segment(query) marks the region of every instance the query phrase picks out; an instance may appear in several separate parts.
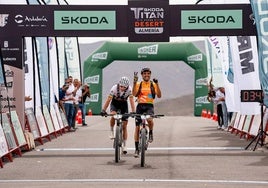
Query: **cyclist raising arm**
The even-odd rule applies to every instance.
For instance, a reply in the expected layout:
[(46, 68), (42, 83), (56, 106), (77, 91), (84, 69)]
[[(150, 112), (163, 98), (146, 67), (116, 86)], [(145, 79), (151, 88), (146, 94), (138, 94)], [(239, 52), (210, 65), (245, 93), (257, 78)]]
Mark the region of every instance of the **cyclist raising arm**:
[[(135, 112), (134, 98), (132, 94), (132, 88), (129, 84), (129, 79), (126, 77), (121, 77), (121, 78), (118, 84), (116, 84), (111, 88), (110, 93), (104, 105), (101, 114), (102, 115), (108, 114), (105, 112), (110, 104), (110, 114), (116, 114), (119, 110), (121, 114), (128, 113), (128, 104), (127, 100), (129, 97), (129, 100), (131, 107), (132, 112)], [(123, 124), (123, 153), (126, 154), (127, 152), (126, 142), (127, 140), (127, 128), (128, 120), (127, 116), (122, 118)], [(111, 116), (110, 122), (110, 126), (111, 130), (110, 137), (112, 139), (114, 139), (114, 131), (115, 119)]]
[[(138, 104), (136, 108), (136, 113), (139, 114), (145, 114), (143, 113), (150, 114), (154, 114), (154, 104), (153, 106), (155, 96), (156, 96), (161, 99), (161, 91), (159, 85), (158, 80), (154, 78), (152, 82), (150, 79), (151, 79), (151, 72), (150, 68), (142, 68), (141, 73), (143, 81), (139, 82), (138, 83), (138, 79), (137, 72), (134, 73), (133, 92), (132, 90), (133, 96), (137, 97), (137, 100)], [(135, 157), (138, 157), (139, 153), (138, 147), (139, 143), (139, 126), (141, 122), (141, 121), (140, 117), (136, 117), (136, 126), (134, 135), (135, 145)], [(149, 142), (153, 142), (153, 129), (154, 123), (152, 118), (151, 118), (146, 121), (148, 121), (149, 131)]]

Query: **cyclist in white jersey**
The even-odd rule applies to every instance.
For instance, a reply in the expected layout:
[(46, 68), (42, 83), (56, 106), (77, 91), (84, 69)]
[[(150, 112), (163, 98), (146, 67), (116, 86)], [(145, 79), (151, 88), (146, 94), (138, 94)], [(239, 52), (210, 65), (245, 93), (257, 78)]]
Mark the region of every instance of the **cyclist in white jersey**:
[[(105, 112), (110, 104), (110, 114), (116, 114), (120, 110), (121, 114), (128, 113), (128, 99), (129, 99), (131, 110), (134, 114), (135, 110), (134, 98), (132, 94), (132, 89), (130, 85), (129, 84), (129, 79), (126, 77), (121, 77), (121, 78), (118, 83), (111, 87), (110, 93), (105, 102), (101, 112), (101, 116), (102, 115), (108, 114)], [(123, 124), (123, 153), (126, 154), (127, 152), (126, 142), (127, 140), (127, 130), (128, 118), (124, 117), (122, 118)], [(110, 137), (112, 139), (114, 139), (114, 130), (115, 120), (112, 116), (110, 122), (110, 126), (111, 130)]]

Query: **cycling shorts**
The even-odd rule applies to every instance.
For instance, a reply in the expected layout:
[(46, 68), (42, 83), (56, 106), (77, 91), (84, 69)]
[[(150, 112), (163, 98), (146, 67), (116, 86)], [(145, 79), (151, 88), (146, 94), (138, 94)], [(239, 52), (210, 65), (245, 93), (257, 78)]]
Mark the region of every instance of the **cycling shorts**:
[[(110, 112), (114, 111), (117, 112), (120, 110), (121, 114), (129, 113), (128, 112), (128, 105), (127, 101), (119, 101), (115, 99), (113, 99), (110, 105)], [(128, 119), (128, 117), (124, 117), (123, 116), (122, 121), (127, 121)]]
[[(154, 106), (153, 104), (143, 103), (139, 103), (136, 108), (136, 113), (139, 114), (148, 114), (153, 115), (154, 113)], [(139, 126), (140, 125), (142, 121), (140, 117), (138, 115), (136, 118), (136, 126)]]

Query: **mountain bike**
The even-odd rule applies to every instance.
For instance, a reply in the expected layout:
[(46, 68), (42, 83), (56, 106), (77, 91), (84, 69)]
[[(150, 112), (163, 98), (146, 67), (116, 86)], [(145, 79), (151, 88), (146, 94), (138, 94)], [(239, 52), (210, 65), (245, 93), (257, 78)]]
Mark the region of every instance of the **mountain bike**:
[(115, 136), (113, 144), (113, 146), (115, 150), (115, 162), (118, 163), (120, 161), (122, 145), (123, 141), (123, 133), (122, 135), (123, 125), (122, 118), (125, 117), (129, 117), (133, 115), (129, 114), (122, 114), (119, 112), (116, 114), (106, 114), (105, 117), (110, 116), (112, 116), (116, 121), (115, 132)]
[(145, 165), (145, 153), (148, 148), (149, 144), (149, 139), (148, 132), (149, 132), (147, 128), (147, 119), (152, 118), (159, 118), (165, 116), (163, 115), (153, 115), (145, 114), (139, 115), (135, 114), (135, 116), (140, 116), (140, 117), (142, 121), (140, 125), (139, 140), (139, 149), (141, 156), (141, 167), (144, 167)]

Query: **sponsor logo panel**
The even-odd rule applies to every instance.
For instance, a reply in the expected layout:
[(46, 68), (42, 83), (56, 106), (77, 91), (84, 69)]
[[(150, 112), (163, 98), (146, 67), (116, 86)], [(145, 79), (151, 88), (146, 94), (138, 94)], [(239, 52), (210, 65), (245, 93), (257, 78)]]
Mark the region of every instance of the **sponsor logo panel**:
[(94, 75), (96, 76), (93, 76), (85, 78), (85, 83), (99, 84), (100, 78), (100, 76), (98, 75)]
[(234, 29), (242, 29), (243, 27), (243, 19), (242, 10), (182, 10), (181, 13), (181, 29)]
[(108, 54), (108, 52), (102, 52), (100, 53), (96, 53), (92, 55), (92, 61), (107, 60)]
[(54, 29), (57, 30), (116, 30), (116, 11), (54, 11)]

